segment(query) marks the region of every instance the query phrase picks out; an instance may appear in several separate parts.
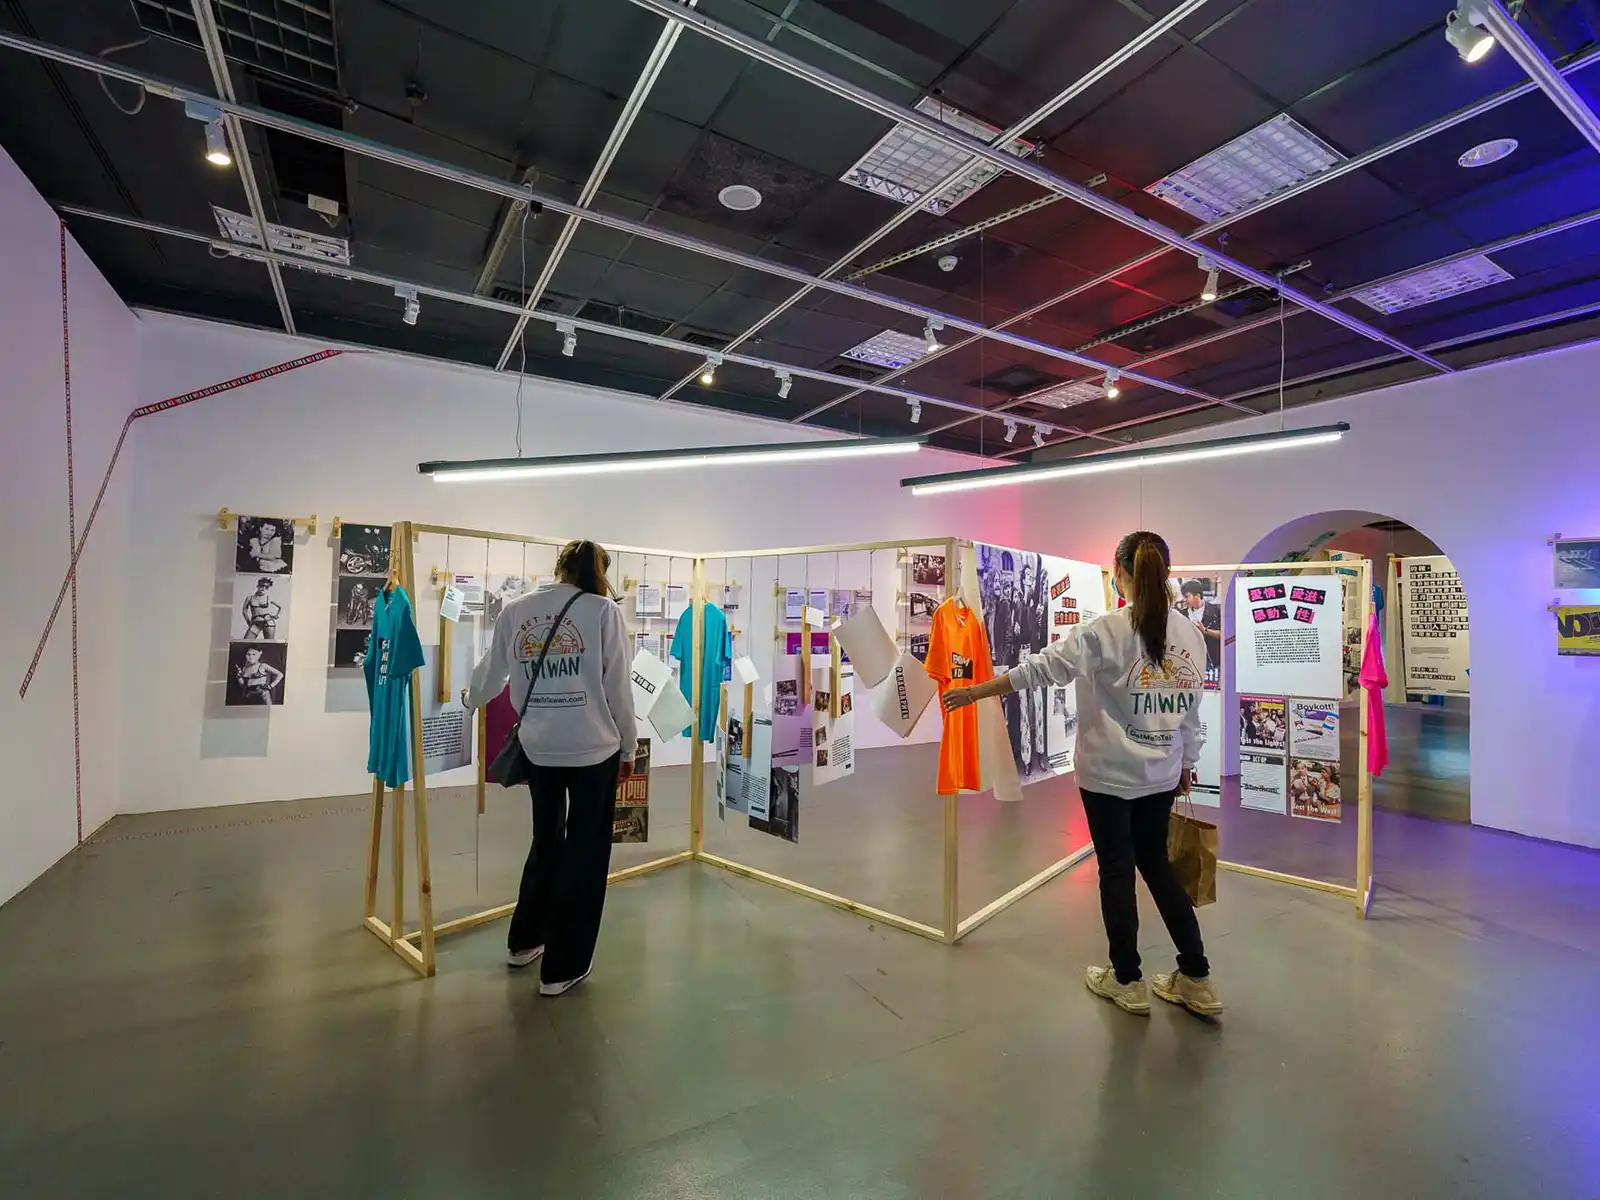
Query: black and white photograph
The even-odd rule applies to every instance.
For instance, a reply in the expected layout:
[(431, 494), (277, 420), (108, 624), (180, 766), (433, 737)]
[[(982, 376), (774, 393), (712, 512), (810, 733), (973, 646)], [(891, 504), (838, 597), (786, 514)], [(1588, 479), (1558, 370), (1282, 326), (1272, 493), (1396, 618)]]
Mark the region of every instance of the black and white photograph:
[(230, 641), (280, 641), (287, 639), (289, 608), (292, 583), (289, 579), (267, 575), (236, 575), (234, 579), (233, 603), (230, 624)]
[(490, 573), (488, 577), (488, 585), (485, 600), (485, 613), (488, 624), (492, 625), (497, 622), (506, 605), (531, 590), (532, 585), (527, 575), (515, 574), (498, 574)]
[(339, 547), (339, 574), (344, 575), (369, 575), (386, 576), (389, 570), (391, 538), (391, 527), (385, 526), (344, 524), (341, 529)]
[(769, 808), (766, 832), (792, 842), (798, 842), (798, 824), (800, 797), (800, 773), (798, 767), (775, 767), (770, 774)]
[(349, 576), (340, 578), (338, 588), (337, 627), (370, 629), (373, 621), (375, 596), (383, 585), (383, 581), (373, 577), (362, 577)]
[[(1018, 663), (1025, 652), (1037, 652), (1049, 644), (1049, 596), (1042, 555), (1038, 553), (980, 544), (974, 548), (978, 558), (978, 580), (992, 660), (997, 671)], [(1044, 688), (1005, 696), (1002, 702), (1010, 745), (1021, 782), (1025, 783), (1053, 774), (1047, 753)]]
[(1581, 540), (1557, 540), (1554, 547), (1555, 587), (1565, 589), (1600, 589), (1600, 539)]
[(226, 706), (277, 706), (283, 704), (286, 673), (287, 645), (282, 642), (230, 642), (225, 697)]
[(371, 629), (352, 629), (337, 629), (335, 636), (333, 666), (337, 668), (359, 668), (364, 667)]
[(741, 718), (730, 715), (727, 728), (728, 745), (730, 749), (729, 754), (734, 757), (743, 757), (743, 722)]
[(268, 517), (239, 516), (237, 522), (235, 571), (242, 574), (268, 574), (282, 576), (291, 575), (293, 567), (295, 526), (292, 519)]
[(940, 602), (936, 596), (924, 592), (912, 591), (908, 596), (909, 616), (914, 621), (930, 621), (938, 607)]
[(909, 635), (907, 639), (907, 652), (917, 661), (925, 663), (929, 652), (931, 636), (927, 631)]
[(913, 553), (910, 558), (911, 583), (927, 587), (943, 587), (945, 583), (945, 556), (925, 553)]
[(793, 679), (775, 681), (773, 707), (774, 715), (778, 717), (795, 717), (799, 711), (798, 681)]

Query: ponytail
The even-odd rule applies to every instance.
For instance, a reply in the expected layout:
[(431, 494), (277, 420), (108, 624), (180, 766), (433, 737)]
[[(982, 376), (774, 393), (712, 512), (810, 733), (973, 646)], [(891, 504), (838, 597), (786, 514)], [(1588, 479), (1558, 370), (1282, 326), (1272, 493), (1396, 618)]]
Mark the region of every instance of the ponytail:
[(581, 591), (603, 597), (611, 595), (611, 587), (606, 575), (610, 565), (610, 555), (595, 542), (584, 540), (575, 540), (566, 544), (557, 555), (556, 572), (560, 581), (576, 587)]
[(1153, 532), (1141, 531), (1127, 535), (1118, 546), (1115, 555), (1116, 565), (1132, 578), (1131, 614), (1132, 624), (1142, 643), (1148, 660), (1158, 668), (1164, 663), (1167, 646), (1166, 633), (1171, 604), (1168, 588), (1170, 556), (1166, 542)]

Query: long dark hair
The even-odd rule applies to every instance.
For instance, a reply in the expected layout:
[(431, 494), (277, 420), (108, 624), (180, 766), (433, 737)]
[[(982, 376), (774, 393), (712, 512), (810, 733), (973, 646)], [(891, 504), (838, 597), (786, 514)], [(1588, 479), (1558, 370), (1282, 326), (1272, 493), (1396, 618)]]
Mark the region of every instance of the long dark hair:
[(1132, 578), (1133, 594), (1130, 598), (1132, 623), (1142, 642), (1150, 662), (1159, 667), (1165, 659), (1167, 622), (1171, 605), (1167, 587), (1170, 570), (1170, 551), (1164, 539), (1150, 531), (1138, 531), (1125, 536), (1117, 546), (1114, 557), (1116, 566)]
[(587, 592), (604, 598), (610, 595), (611, 588), (606, 575), (610, 565), (610, 556), (602, 547), (592, 541), (574, 540), (562, 547), (556, 559), (556, 574), (560, 580)]

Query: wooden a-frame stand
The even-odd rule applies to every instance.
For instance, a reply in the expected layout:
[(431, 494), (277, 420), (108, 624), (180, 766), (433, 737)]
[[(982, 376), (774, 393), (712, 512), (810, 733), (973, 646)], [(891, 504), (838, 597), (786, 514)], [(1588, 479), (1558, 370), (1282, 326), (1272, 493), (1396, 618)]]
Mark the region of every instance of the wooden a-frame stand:
[[(405, 786), (391, 791), (374, 778), (365, 888), (364, 926), (422, 977), (436, 974), (436, 939), (508, 917), (516, 906), (511, 902), (442, 923), (434, 921), (421, 724), (421, 669), (414, 673), (409, 696), (418, 929), (405, 931)], [(895, 929), (953, 946), (974, 930), (1092, 855), (1092, 844), (1078, 848), (963, 919), (959, 912), (959, 796), (943, 797), (943, 832), (941, 925), (933, 926), (705, 850), (705, 753), (703, 740), (694, 736), (690, 746), (690, 848), (610, 873), (610, 883), (634, 879), (683, 863), (698, 862), (807, 897)], [(690, 603), (693, 607), (692, 690), (697, 730), (703, 687), (707, 559), (760, 558), (927, 547), (945, 551), (945, 596), (956, 594), (958, 553), (971, 550), (971, 542), (939, 538), (743, 551), (732, 554), (699, 554), (621, 547), (615, 550), (693, 559)], [(1364, 916), (1371, 894), (1371, 818), (1370, 777), (1366, 771), (1367, 716), (1361, 707), (1361, 765), (1357, 889), (1234, 863), (1221, 864), (1229, 870), (1354, 898)], [(557, 546), (562, 540), (401, 521), (392, 528), (392, 574), (415, 603), (417, 579), (413, 546), (418, 535), (428, 534)], [(389, 922), (376, 915), (385, 801), (390, 805), (393, 915)], [(1331, 569), (1328, 563), (1274, 563), (1174, 568), (1174, 574)], [(1362, 592), (1370, 605), (1370, 562), (1361, 562)], [(478, 753), (479, 812), (483, 806), (485, 755)]]

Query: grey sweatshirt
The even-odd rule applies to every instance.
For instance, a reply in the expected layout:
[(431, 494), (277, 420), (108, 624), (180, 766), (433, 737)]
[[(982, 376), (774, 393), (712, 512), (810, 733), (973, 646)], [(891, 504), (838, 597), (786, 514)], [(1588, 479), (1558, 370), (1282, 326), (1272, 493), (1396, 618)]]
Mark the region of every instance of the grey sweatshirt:
[(1014, 689), (1021, 691), (1052, 685), (1075, 684), (1078, 713), (1076, 768), (1080, 788), (1131, 799), (1175, 788), (1183, 768), (1195, 766), (1204, 740), (1199, 707), (1206, 666), (1206, 652), (1202, 634), (1188, 617), (1168, 612), (1165, 661), (1154, 667), (1132, 625), (1131, 609), (1124, 608), (1079, 626), (1038, 653), (1028, 654), (1006, 673)]
[[(634, 758), (637, 732), (630, 677), (631, 641), (616, 603), (598, 596), (584, 593), (567, 612), (554, 639), (520, 727), (520, 741), (531, 762), (545, 766), (591, 766), (619, 752), (625, 762)], [(521, 711), (531, 672), (558, 613), (577, 589), (560, 583), (542, 586), (507, 604), (495, 626), (491, 645), (474, 670), (466, 703), (476, 709), (500, 693), (510, 679), (512, 706)]]

